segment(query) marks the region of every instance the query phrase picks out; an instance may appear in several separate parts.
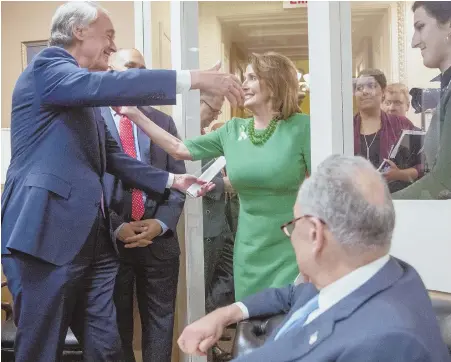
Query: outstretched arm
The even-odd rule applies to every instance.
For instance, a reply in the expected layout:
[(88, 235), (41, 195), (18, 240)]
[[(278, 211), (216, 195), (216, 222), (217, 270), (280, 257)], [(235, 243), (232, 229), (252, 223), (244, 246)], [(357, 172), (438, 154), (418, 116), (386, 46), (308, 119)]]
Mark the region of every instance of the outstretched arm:
[[(243, 300), (242, 303), (235, 303), (228, 306), (217, 309), (211, 313), (193, 323), (186, 327), (178, 340), (179, 347), (184, 352), (190, 354), (205, 355), (206, 351), (220, 338), (225, 327), (231, 324), (237, 323), (250, 317), (265, 315), (274, 315), (283, 312), (287, 313), (295, 301), (294, 298), (295, 286), (290, 285), (284, 288), (279, 288), (267, 289)], [(302, 289), (302, 286), (297, 287)]]
[(118, 113), (126, 116), (133, 122), (156, 144), (176, 160), (192, 160), (192, 157), (188, 149), (180, 139), (160, 127), (145, 115), (136, 107), (121, 107), (117, 109)]

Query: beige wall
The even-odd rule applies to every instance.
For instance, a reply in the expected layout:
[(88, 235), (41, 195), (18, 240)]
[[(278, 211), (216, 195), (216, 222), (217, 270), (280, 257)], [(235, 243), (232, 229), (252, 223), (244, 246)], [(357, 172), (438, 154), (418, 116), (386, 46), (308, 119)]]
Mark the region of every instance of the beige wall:
[[(170, 1), (151, 1), (151, 27), (152, 49), (152, 69), (172, 69), (171, 50), (171, 28), (170, 5)], [(172, 106), (160, 106), (156, 108), (167, 114), (172, 115)]]
[[(264, 1), (260, 2), (252, 1), (226, 1), (222, 2), (210, 1), (200, 1), (199, 4), (199, 61), (200, 69), (207, 69), (213, 66), (218, 60), (222, 60), (222, 69), (230, 72), (230, 61), (232, 44), (227, 34), (222, 29), (218, 16), (221, 17), (235, 16), (273, 12), (281, 13), (282, 7), (280, 1)], [(223, 112), (217, 121), (226, 121), (230, 119), (232, 114), (231, 110), (229, 106), (223, 106)]]
[[(22, 70), (21, 43), (25, 41), (35, 41), (48, 39), (51, 18), (56, 9), (63, 2), (40, 1), (36, 2), (24, 1), (9, 2), (1, 2), (1, 25), (2, 29), (1, 46), (1, 93), (2, 97), (1, 102), (1, 124), (3, 128), (10, 126), (11, 101), (12, 92), (16, 81)], [(133, 2), (127, 1), (105, 1), (101, 4), (110, 12), (111, 17), (116, 29), (116, 43), (118, 47), (134, 47), (134, 13)]]

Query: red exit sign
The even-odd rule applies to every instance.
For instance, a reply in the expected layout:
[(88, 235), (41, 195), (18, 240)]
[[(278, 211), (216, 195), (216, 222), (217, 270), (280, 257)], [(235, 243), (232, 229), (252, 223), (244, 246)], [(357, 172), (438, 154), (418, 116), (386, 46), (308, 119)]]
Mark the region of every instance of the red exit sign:
[(308, 1), (283, 1), (283, 8), (285, 9), (290, 8), (294, 8), (307, 7), (307, 5)]

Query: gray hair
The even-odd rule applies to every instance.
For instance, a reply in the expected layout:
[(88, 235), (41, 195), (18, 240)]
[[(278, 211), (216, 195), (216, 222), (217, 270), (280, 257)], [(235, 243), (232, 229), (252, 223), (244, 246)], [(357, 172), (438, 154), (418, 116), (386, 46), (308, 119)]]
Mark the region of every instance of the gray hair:
[(371, 248), (384, 248), (390, 246), (395, 222), (395, 209), (386, 182), (372, 164), (362, 157), (337, 155), (333, 155), (324, 160), (310, 178), (306, 179), (300, 189), (297, 200), (302, 210), (302, 214), (314, 216), (324, 221), (335, 239), (350, 250), (367, 250)]
[(69, 1), (58, 8), (52, 18), (51, 27), (51, 33), (49, 41), (49, 46), (56, 46), (66, 48), (73, 44), (73, 30), (77, 27), (86, 27), (93, 23), (97, 18), (100, 11), (108, 15), (108, 12), (100, 6), (94, 2), (88, 1)]

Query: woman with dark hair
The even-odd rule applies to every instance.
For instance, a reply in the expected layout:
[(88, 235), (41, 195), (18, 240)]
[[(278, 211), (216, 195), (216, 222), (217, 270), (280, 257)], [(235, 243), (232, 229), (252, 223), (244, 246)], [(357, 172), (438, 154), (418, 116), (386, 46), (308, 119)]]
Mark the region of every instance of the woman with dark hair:
[(451, 104), (450, 100), (451, 92), (450, 86), (451, 76), (451, 1), (415, 1), (412, 7), (414, 14), (414, 26), (415, 30), (412, 41), (412, 48), (420, 48), (424, 65), (429, 68), (438, 68), (441, 72), (441, 99), (432, 118), (425, 140), (424, 151), (426, 162), (430, 171), (424, 177), (405, 189), (394, 194), (393, 197), (397, 199), (439, 199), (451, 193)]
[(354, 92), (357, 104), (358, 112), (354, 118), (354, 144), (355, 154), (367, 158), (377, 169), (385, 159), (390, 166), (383, 173), (391, 192), (399, 191), (423, 175), (423, 167), (420, 153), (414, 157), (399, 152), (395, 160), (389, 160), (389, 156), (392, 149), (398, 141), (403, 130), (412, 130), (416, 128), (406, 117), (385, 113), (381, 108), (387, 83), (384, 73), (377, 69), (362, 70), (355, 82)]
[(215, 131), (184, 142), (164, 131), (134, 107), (124, 107), (121, 111), (140, 127), (154, 142), (175, 158), (187, 160), (197, 160), (225, 155), (230, 183), (238, 194), (240, 202), (239, 218), (234, 251), (234, 271), (235, 295), (237, 300), (269, 287), (281, 287), (293, 282), (298, 274), (296, 259), (290, 241), (280, 230), (280, 225), (290, 217), (299, 186), (310, 171), (310, 125), (309, 116), (299, 113), (297, 69), (291, 60), (280, 54), (271, 52), (263, 54), (253, 54), (247, 67), (243, 84), (243, 90), (245, 94), (244, 106), (253, 114), (251, 119), (234, 118)]

